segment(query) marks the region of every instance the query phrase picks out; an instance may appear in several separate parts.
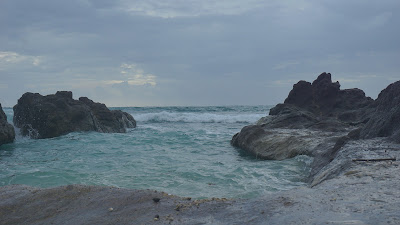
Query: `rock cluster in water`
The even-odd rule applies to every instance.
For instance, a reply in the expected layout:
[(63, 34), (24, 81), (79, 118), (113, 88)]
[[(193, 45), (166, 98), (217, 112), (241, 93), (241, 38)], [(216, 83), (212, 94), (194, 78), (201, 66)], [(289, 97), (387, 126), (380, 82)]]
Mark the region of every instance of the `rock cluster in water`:
[(117, 110), (110, 110), (103, 104), (94, 102), (86, 97), (82, 97), (77, 100), (72, 99), (72, 92), (66, 91), (59, 91), (55, 94), (44, 96), (37, 93), (26, 93), (18, 100), (18, 104), (14, 106), (14, 119), (13, 117), (14, 126), (20, 128), (21, 134), (27, 136), (38, 139), (55, 137), (77, 131), (94, 131), (106, 133), (116, 132), (121, 133), (126, 132), (126, 128), (132, 128), (136, 127), (136, 122), (130, 114)]
[(350, 89), (340, 90), (340, 82), (332, 82), (330, 73), (323, 73), (313, 82), (299, 81), (290, 92), (283, 104), (278, 104), (270, 110), (269, 116), (260, 119), (257, 124), (244, 127), (241, 131), (233, 136), (231, 144), (244, 150), (261, 159), (273, 159), (280, 160), (300, 155), (314, 156), (310, 178), (312, 184), (321, 182), (341, 170), (326, 172), (328, 164), (335, 159), (338, 152), (346, 148), (346, 143), (360, 139), (369, 139), (377, 137), (386, 137), (387, 141), (400, 143), (400, 81), (390, 85), (380, 93), (376, 100), (366, 97), (364, 92), (359, 89)]
[(7, 118), (0, 104), (0, 145), (9, 143), (13, 142), (15, 138), (15, 134), (14, 127), (10, 124), (7, 122)]

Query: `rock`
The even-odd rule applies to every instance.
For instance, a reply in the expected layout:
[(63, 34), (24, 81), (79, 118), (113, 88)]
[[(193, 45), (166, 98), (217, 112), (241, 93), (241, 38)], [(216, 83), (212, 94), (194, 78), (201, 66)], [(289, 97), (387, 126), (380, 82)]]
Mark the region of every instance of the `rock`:
[(339, 82), (333, 83), (331, 79), (331, 74), (329, 73), (323, 73), (312, 83), (313, 95), (313, 102), (316, 108), (316, 113), (318, 113), (324, 115), (330, 115), (330, 114), (335, 106), (336, 100), (337, 97), (340, 89), (340, 85)]
[[(332, 177), (337, 174), (325, 173), (325, 175), (317, 179), (315, 177), (323, 171), (325, 167), (330, 164), (335, 158), (337, 154), (346, 143), (351, 140), (351, 136), (343, 136), (335, 139), (325, 140), (318, 146), (314, 150), (314, 159), (311, 166), (311, 171), (309, 177), (309, 183), (314, 185)], [(318, 179), (318, 182), (314, 181)]]
[(246, 126), (238, 133), (233, 136), (231, 144), (244, 150), (262, 159), (285, 159), (301, 154), (309, 155), (314, 157), (309, 178), (309, 183), (312, 187), (332, 178), (342, 175), (348, 176), (356, 172), (347, 170), (355, 167), (352, 158), (393, 158), (393, 155), (386, 155), (389, 150), (393, 153), (399, 148), (396, 143), (400, 143), (400, 81), (391, 84), (381, 92), (375, 101), (365, 95), (363, 91), (357, 88), (341, 90), (338, 82), (332, 83), (330, 73), (323, 73), (313, 82), (299, 81), (293, 88), (283, 104), (278, 104), (270, 110), (269, 116), (260, 119), (256, 125)]
[(365, 140), (363, 139), (355, 140), (348, 136), (346, 136), (339, 139), (336, 143), (334, 147), (329, 149), (329, 151), (325, 151), (324, 155), (320, 155), (315, 158), (312, 164), (312, 169), (309, 182), (311, 187), (315, 186), (329, 179), (335, 178), (357, 164), (353, 159), (371, 159), (394, 158), (399, 155), (398, 144), (392, 143), (382, 138), (376, 138)]
[(376, 107), (365, 127), (361, 130), (360, 137), (364, 139), (378, 137), (388, 137), (395, 142), (400, 143), (400, 81), (391, 84), (379, 94), (375, 102)]
[(337, 138), (345, 133), (339, 133), (327, 132), (309, 129), (265, 129), (259, 125), (251, 125), (243, 128), (240, 133), (236, 134), (232, 139), (231, 144), (244, 150), (260, 159), (268, 159), (281, 160), (294, 157), (298, 155), (306, 155), (313, 156), (314, 152), (314, 149), (328, 139)]
[(288, 104), (295, 105), (301, 108), (305, 108), (311, 106), (313, 103), (313, 89), (311, 83), (306, 81), (299, 81), (298, 83), (293, 85), (293, 89), (290, 92), (288, 96), (283, 103)]
[(15, 138), (15, 134), (14, 127), (10, 124), (7, 122), (7, 118), (0, 104), (0, 145), (4, 144), (11, 143), (13, 142)]
[[(356, 121), (361, 120), (361, 117), (365, 116), (365, 112), (374, 102), (370, 97), (366, 97), (364, 92), (358, 88), (341, 90), (339, 82), (332, 82), (330, 73), (322, 73), (312, 84), (305, 81), (300, 81), (294, 85), (288, 96), (284, 102), (284, 105), (293, 105), (303, 110), (306, 110), (313, 113), (317, 116), (330, 117), (335, 117), (346, 122), (351, 121)], [(275, 110), (274, 108), (269, 112), (272, 116)], [(342, 116), (343, 113), (348, 113), (346, 118), (346, 114)]]
[(110, 133), (111, 132), (117, 132), (124, 133), (126, 128), (132, 128), (136, 127), (136, 122), (133, 117), (129, 114), (120, 110), (109, 110), (105, 104), (96, 103), (86, 97), (80, 97), (79, 100), (89, 106), (93, 114), (97, 119), (98, 124), (99, 124), (98, 128), (100, 132)]
[(369, 114), (373, 109), (374, 101), (370, 98), (365, 96), (365, 93), (359, 89), (352, 89), (340, 90), (340, 86), (339, 82), (332, 82), (330, 73), (322, 73), (316, 80), (311, 83), (306, 81), (300, 81), (295, 84), (283, 104), (279, 104), (270, 109), (269, 116), (261, 118), (256, 125), (245, 127), (237, 134), (232, 139), (231, 144), (244, 150), (262, 159), (280, 159), (290, 158), (301, 154), (312, 155), (320, 154), (317, 146), (321, 146), (326, 141), (329, 146), (326, 150), (333, 148), (337, 138), (344, 136), (350, 131), (358, 128), (364, 124), (369, 120)]
[(109, 133), (114, 132), (122, 133), (126, 131), (126, 128), (135, 128), (136, 122), (132, 116), (127, 113), (117, 110), (110, 110), (103, 104), (94, 102), (87, 98), (81, 98), (75, 101), (72, 97), (72, 92), (66, 91), (58, 91), (56, 94), (44, 96), (37, 93), (26, 93), (18, 100), (18, 104), (14, 106), (14, 116), (13, 120), (16, 127), (21, 128), (22, 135), (34, 138), (49, 138), (58, 136), (77, 131), (93, 131)]
[(319, 118), (314, 114), (306, 110), (304, 110), (294, 105), (288, 104), (279, 104), (270, 110), (270, 116), (264, 117), (260, 119), (257, 123), (259, 125), (263, 125), (264, 128), (281, 128), (300, 129), (307, 128), (319, 122), (320, 122)]

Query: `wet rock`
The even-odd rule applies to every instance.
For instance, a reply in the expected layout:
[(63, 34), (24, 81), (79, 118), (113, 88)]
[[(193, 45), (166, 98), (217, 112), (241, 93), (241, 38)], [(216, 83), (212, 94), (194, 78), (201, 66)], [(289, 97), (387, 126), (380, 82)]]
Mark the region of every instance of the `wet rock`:
[(329, 139), (334, 139), (346, 134), (341, 132), (336, 133), (334, 132), (326, 132), (309, 129), (265, 129), (259, 125), (251, 125), (243, 128), (240, 133), (236, 134), (232, 139), (231, 144), (240, 148), (250, 153), (260, 159), (268, 159), (281, 160), (294, 157), (298, 155), (306, 155), (313, 156), (316, 148)]
[(0, 104), (0, 145), (4, 144), (11, 143), (13, 142), (15, 138), (15, 134), (14, 127), (10, 124), (7, 122), (7, 118)]
[(117, 110), (110, 110), (103, 104), (94, 102), (87, 98), (81, 98), (75, 101), (72, 97), (72, 92), (66, 91), (58, 91), (56, 94), (44, 96), (37, 93), (26, 93), (18, 100), (18, 104), (14, 106), (14, 116), (13, 120), (15, 126), (21, 129), (22, 135), (34, 138), (48, 138), (55, 137), (76, 131), (94, 131), (107, 133), (116, 132), (121, 133), (126, 131), (126, 128), (135, 128), (136, 122), (132, 116), (127, 113)]

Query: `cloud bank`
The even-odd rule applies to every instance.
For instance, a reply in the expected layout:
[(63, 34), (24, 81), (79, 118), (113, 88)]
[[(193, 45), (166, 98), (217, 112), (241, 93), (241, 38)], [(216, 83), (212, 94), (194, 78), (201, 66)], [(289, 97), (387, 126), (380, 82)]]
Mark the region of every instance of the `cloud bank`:
[(275, 104), (283, 101), (293, 84), (299, 80), (312, 80), (323, 71), (331, 72), (334, 79), (339, 80), (344, 88), (358, 87), (366, 91), (367, 95), (375, 98), (379, 91), (395, 80), (400, 80), (398, 60), (400, 56), (399, 32), (400, 19), (396, 12), (400, 9), (400, 2), (393, 0), (374, 2), (340, 0), (336, 1), (297, 1), (225, 0), (221, 1), (199, 0), (138, 0), (134, 1), (76, 0), (66, 1), (44, 0), (2, 0), (0, 4), (0, 103), (7, 106), (13, 106), (21, 95), (27, 91), (49, 94), (59, 90), (72, 90), (75, 97), (85, 96), (112, 106), (183, 105), (212, 105)]

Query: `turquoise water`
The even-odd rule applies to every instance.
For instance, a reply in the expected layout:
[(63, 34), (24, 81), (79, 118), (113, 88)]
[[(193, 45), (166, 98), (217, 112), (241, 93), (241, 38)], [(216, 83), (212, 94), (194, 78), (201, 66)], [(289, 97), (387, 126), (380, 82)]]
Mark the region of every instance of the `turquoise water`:
[[(259, 160), (230, 145), (231, 137), (243, 127), (256, 121), (267, 114), (270, 106), (232, 106), (230, 107), (138, 107), (118, 108), (133, 115), (137, 122), (137, 127), (122, 134), (108, 134), (92, 132), (77, 132), (56, 138), (36, 140), (18, 136), (15, 143), (0, 146), (0, 185), (21, 184), (44, 187), (73, 184), (104, 185), (138, 189), (153, 189), (181, 196), (190, 196), (196, 198), (216, 197), (237, 198), (252, 198), (269, 193), (304, 185), (304, 181), (308, 174), (311, 158), (303, 156), (281, 161), (269, 161)], [(4, 109), (11, 123), (13, 112), (11, 108)]]

